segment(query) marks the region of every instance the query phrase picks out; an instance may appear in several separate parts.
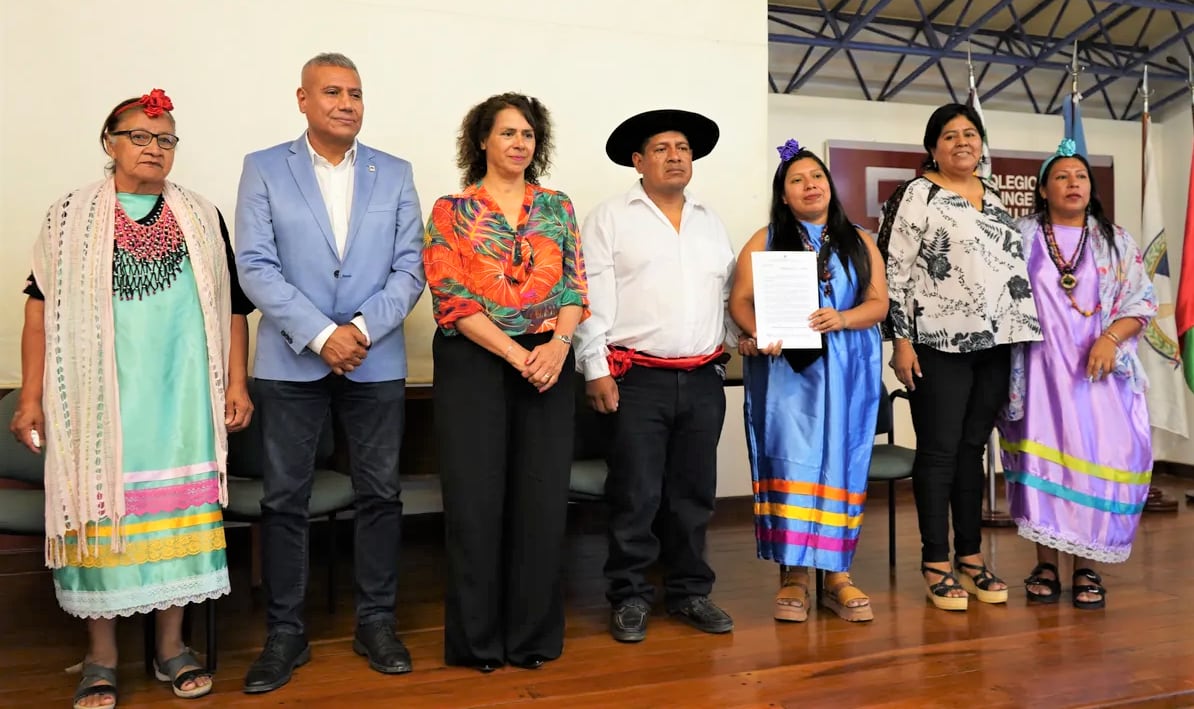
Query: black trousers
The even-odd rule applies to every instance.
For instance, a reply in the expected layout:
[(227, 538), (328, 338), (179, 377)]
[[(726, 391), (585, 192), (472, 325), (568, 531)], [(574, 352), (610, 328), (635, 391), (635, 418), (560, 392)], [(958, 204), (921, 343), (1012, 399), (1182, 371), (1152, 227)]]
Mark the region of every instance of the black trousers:
[[(520, 663), (559, 657), (563, 650), (564, 615), (561, 573), (573, 445), (574, 395), (573, 354), (567, 356), (559, 382), (542, 394), (502, 359), (461, 336), (449, 337), (436, 333), (433, 344), (435, 375), (434, 412), (439, 468), (443, 497), (448, 574), (445, 607), (445, 662), (450, 665), (472, 665), (505, 661)], [(551, 333), (515, 337), (516, 342), (529, 350), (551, 339)]]
[(706, 531), (714, 510), (717, 478), (716, 453), (725, 413), (723, 378), (714, 364), (689, 372), (633, 366), (619, 382), (619, 404), (614, 423), (605, 494), (609, 509), (609, 549), (605, 572), (608, 584), (607, 599), (615, 606), (633, 597), (653, 602), (654, 590), (645, 572), (659, 558), (665, 567), (665, 601), (673, 608), (692, 596), (709, 595), (716, 577), (705, 559)]
[(332, 374), (310, 383), (257, 379), (258, 414), (265, 453), (264, 495), (261, 502), (263, 517), (263, 578), (267, 599), (267, 626), (270, 632), (304, 634), (303, 610), (308, 578), (308, 507), (312, 486), (317, 443), (329, 412), (339, 420), (345, 433), (355, 498), (354, 560), (357, 622), (363, 624), (381, 620), (394, 622), (402, 511), (398, 469), (405, 414), (405, 379), (363, 384)]
[(914, 345), (923, 376), (916, 380), (916, 390), (910, 393), (911, 413), (917, 441), (913, 480), (922, 544), (922, 562), (946, 562), (949, 557), (949, 514), (952, 509), (955, 555), (965, 556), (979, 553), (981, 545), (982, 503), (984, 483), (983, 454), (999, 411), (1008, 400), (1011, 350), (1006, 345), (967, 354), (944, 352), (922, 345)]

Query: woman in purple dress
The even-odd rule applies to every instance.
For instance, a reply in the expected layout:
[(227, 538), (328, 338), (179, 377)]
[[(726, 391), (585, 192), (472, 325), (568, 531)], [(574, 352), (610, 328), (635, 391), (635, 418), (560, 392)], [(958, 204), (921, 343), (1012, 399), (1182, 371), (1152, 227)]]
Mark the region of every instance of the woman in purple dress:
[(1155, 295), (1134, 240), (1105, 216), (1088, 161), (1068, 138), (1041, 168), (1034, 215), (1019, 220), (1032, 289), (1045, 340), (1021, 346), (1013, 351), (1010, 401), (1000, 426), (1010, 510), (1022, 536), (1036, 542), (1038, 563), (1025, 581), (1028, 600), (1054, 604), (1060, 597), (1059, 551), (1074, 555), (1073, 606), (1084, 610), (1105, 606), (1105, 590), (1094, 563), (1115, 563), (1127, 560), (1149, 489), (1152, 464), (1149, 419), (1145, 398), (1147, 383), (1137, 352), (1137, 336), (1156, 313)]

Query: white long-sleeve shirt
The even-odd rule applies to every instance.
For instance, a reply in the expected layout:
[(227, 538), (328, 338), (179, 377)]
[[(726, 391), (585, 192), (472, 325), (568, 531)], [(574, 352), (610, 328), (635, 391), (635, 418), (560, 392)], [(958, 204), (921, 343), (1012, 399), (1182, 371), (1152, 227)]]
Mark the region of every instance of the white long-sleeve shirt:
[(609, 375), (607, 356), (609, 346), (625, 347), (658, 357), (673, 358), (712, 354), (722, 343), (735, 344), (737, 337), (725, 310), (736, 260), (725, 226), (715, 213), (686, 191), (679, 233), (638, 182), (627, 192), (603, 201), (588, 215), (581, 230), (583, 252), (588, 276), (591, 316), (574, 332), (577, 365), (587, 381)]
[[(343, 258), (345, 250), (355, 182), (354, 170), (358, 143), (354, 140), (352, 147), (344, 154), (343, 158), (336, 166), (316, 152), (308, 136), (307, 143), (319, 189), (327, 210), (339, 256)], [(307, 346), (318, 355), (337, 326), (333, 323), (319, 333)], [(367, 343), (370, 339), (363, 316), (356, 316), (351, 321), (365, 336)]]

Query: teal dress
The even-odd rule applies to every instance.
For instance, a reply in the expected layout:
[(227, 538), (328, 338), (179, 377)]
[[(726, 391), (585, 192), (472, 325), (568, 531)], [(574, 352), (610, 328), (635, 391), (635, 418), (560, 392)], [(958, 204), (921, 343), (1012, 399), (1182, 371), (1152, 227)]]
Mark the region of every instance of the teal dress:
[[(156, 196), (118, 193), (117, 226), (113, 294), (116, 364), (122, 434), (123, 478), (126, 516), (120, 521), (126, 545), (118, 555), (108, 549), (110, 519), (102, 520), (98, 533), (87, 540), (94, 551), (85, 556), (67, 555), (71, 565), (53, 570), (55, 589), (62, 608), (72, 615), (87, 618), (111, 618), (173, 607), (218, 597), (229, 592), (204, 325), (194, 274), (176, 222), (163, 200)], [(79, 543), (72, 534), (67, 543)]]

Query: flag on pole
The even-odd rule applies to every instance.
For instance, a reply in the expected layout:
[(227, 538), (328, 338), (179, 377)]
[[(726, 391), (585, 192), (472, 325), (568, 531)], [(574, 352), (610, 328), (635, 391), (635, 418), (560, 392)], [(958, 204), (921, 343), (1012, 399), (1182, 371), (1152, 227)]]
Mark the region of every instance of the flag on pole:
[(1176, 328), (1184, 378), (1188, 387), (1194, 392), (1194, 156), (1192, 156), (1181, 266), (1176, 307)]
[[(969, 68), (969, 91), (967, 101), (967, 105), (974, 109), (984, 127), (984, 131), (989, 134), (989, 129), (983, 115), (976, 87), (975, 78), (972, 64)], [(979, 178), (985, 180), (992, 176), (992, 168), (988, 138), (984, 135), (981, 156), (976, 171)]]
[(1063, 102), (1062, 110), (1064, 123), (1064, 137), (1074, 140), (1077, 152), (1082, 155), (1088, 155), (1082, 122), (1080, 105), (1081, 95), (1076, 89), (1072, 93), (1070, 98)]
[(1145, 100), (1142, 124), (1144, 172), (1141, 245), (1146, 269), (1156, 292), (1158, 312), (1142, 334), (1139, 354), (1150, 382), (1147, 398), (1152, 426), (1186, 437), (1188, 433), (1182, 367), (1178, 352), (1174, 305), (1157, 170), (1149, 128), (1152, 121), (1148, 112), (1147, 75), (1144, 82)]

